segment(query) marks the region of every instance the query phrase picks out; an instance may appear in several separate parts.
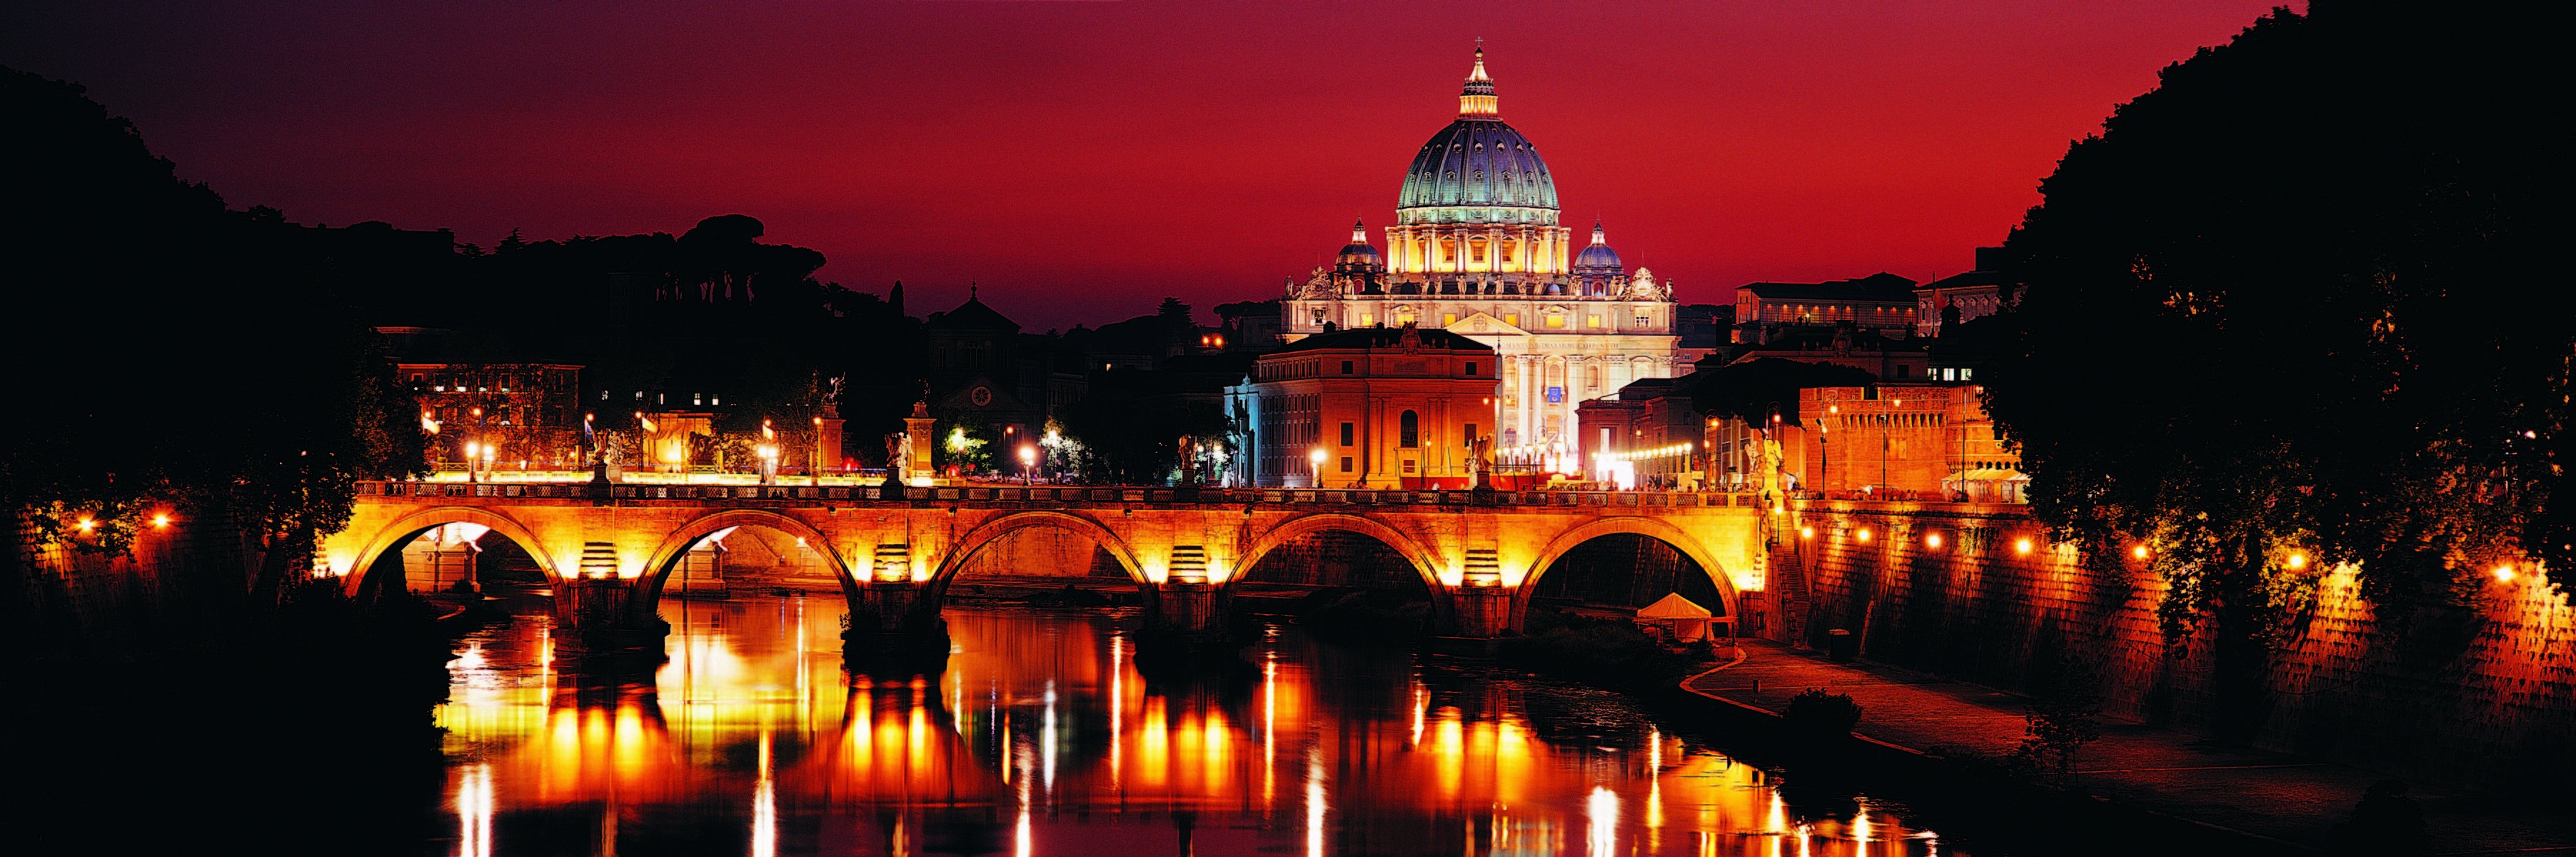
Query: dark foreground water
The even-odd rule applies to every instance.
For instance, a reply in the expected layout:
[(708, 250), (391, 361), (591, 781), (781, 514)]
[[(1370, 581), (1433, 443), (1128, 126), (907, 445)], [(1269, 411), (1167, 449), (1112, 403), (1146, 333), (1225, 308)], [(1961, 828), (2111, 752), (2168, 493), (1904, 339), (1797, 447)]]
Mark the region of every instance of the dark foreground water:
[(425, 849), (463, 854), (1036, 855), (1919, 855), (1951, 852), (1935, 835), (1864, 799), (1797, 802), (1761, 770), (1670, 735), (1621, 697), (1395, 651), (1318, 644), (1291, 627), (1274, 628), (1241, 675), (1146, 681), (1116, 614), (968, 608), (947, 611), (955, 646), (943, 675), (913, 679), (846, 678), (840, 666), (838, 598), (666, 603), (669, 661), (650, 676), (567, 676), (552, 663), (547, 622), (532, 616), (465, 639), (448, 701), (436, 711), (448, 761), (442, 804), (455, 839)]

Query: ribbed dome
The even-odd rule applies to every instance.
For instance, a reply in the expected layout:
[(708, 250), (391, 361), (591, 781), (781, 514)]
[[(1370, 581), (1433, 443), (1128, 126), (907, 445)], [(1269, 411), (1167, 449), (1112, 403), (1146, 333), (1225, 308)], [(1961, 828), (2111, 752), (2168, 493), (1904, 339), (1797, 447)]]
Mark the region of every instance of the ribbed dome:
[[(1520, 133), (1500, 120), (1492, 81), (1485, 75), (1480, 48), (1475, 66), (1462, 91), (1460, 117), (1432, 137), (1413, 160), (1399, 194), (1400, 223), (1450, 222), (1555, 223), (1558, 204), (1552, 176), (1534, 146)], [(1453, 209), (1448, 211), (1422, 211), (1417, 209)]]
[(1575, 272), (1581, 274), (1593, 274), (1614, 275), (1623, 271), (1623, 263), (1616, 251), (1607, 244), (1605, 231), (1599, 222), (1595, 223), (1591, 243), (1575, 257), (1572, 267)]

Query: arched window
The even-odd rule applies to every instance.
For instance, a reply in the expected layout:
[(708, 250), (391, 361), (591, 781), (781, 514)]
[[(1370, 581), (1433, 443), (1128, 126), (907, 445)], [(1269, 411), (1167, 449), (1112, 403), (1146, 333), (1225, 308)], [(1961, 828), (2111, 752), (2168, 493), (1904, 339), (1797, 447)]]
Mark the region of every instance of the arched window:
[(1419, 419), (1417, 413), (1412, 410), (1405, 410), (1399, 416), (1399, 446), (1403, 448), (1416, 448), (1420, 446), (1419, 439)]

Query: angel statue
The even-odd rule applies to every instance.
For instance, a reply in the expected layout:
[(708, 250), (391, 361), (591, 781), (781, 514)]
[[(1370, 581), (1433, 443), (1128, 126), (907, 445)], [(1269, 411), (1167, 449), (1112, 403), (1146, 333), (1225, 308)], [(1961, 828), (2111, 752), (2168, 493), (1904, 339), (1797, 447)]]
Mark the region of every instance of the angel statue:
[(1657, 285), (1649, 269), (1640, 266), (1632, 278), (1629, 291), (1632, 296), (1643, 297), (1651, 297), (1657, 294)]

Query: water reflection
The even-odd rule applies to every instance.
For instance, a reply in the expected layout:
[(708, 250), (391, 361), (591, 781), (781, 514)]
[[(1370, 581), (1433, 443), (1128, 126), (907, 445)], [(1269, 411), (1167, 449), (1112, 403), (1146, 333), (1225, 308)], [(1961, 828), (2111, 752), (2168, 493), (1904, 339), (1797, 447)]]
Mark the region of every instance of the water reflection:
[(954, 651), (940, 676), (843, 676), (835, 599), (769, 599), (751, 602), (667, 602), (670, 660), (648, 676), (558, 670), (542, 616), (469, 637), (437, 720), (447, 728), (456, 853), (1021, 854), (1111, 854), (1892, 855), (1937, 853), (1932, 839), (1885, 811), (1852, 801), (1790, 802), (1761, 771), (1667, 735), (1612, 696), (1544, 687), (1395, 653), (1316, 645), (1292, 629), (1268, 635), (1243, 676), (1145, 678), (1110, 614), (950, 610)]

